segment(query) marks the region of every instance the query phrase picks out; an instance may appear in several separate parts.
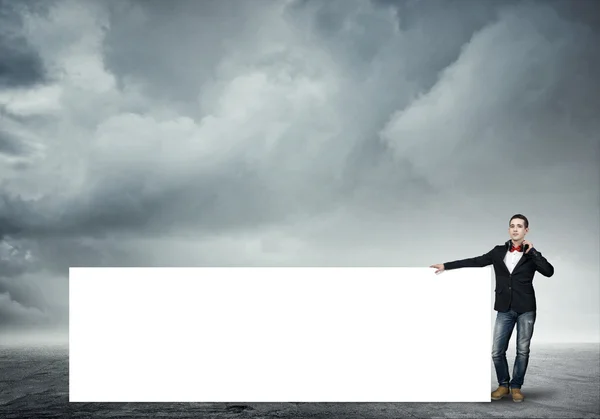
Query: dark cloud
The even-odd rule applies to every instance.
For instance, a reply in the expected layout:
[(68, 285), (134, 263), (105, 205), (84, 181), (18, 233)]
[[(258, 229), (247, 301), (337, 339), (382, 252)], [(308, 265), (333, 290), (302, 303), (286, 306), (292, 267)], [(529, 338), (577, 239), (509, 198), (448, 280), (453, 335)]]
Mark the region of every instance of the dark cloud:
[(552, 7), (560, 16), (562, 18), (578, 24), (582, 24), (596, 33), (596, 36), (600, 35), (600, 4), (594, 0), (581, 0), (577, 1), (561, 0), (537, 0), (537, 3)]
[(172, 106), (177, 106), (177, 101), (196, 102), (204, 85), (217, 76), (217, 65), (224, 56), (244, 47), (244, 29), (254, 30), (253, 25), (260, 25), (260, 15), (264, 10), (265, 4), (273, 6), (273, 2), (258, 0), (252, 3), (229, 0), (212, 0), (199, 2), (191, 0), (173, 2), (125, 0), (108, 2), (111, 29), (103, 40), (103, 49), (106, 67), (122, 81), (132, 78), (142, 84), (146, 93), (159, 99), (173, 101)]
[(2, 241), (0, 241), (0, 277), (8, 278), (17, 277), (27, 272), (35, 271), (35, 261), (31, 253), (27, 248), (23, 248), (20, 243), (16, 242), (8, 237), (4, 237)]
[(32, 255), (27, 244), (20, 241), (5, 237), (0, 243), (0, 333), (16, 328), (28, 328), (52, 322), (52, 317), (48, 311), (49, 307), (45, 296), (47, 283), (31, 280), (31, 275), (38, 271), (37, 261)]
[(31, 153), (31, 149), (23, 142), (18, 139), (13, 137), (10, 133), (4, 132), (0, 127), (0, 153), (5, 154), (11, 156), (26, 156)]
[(0, 294), (4, 294), (9, 299), (11, 304), (17, 304), (23, 308), (28, 310), (30, 309), (41, 310), (47, 306), (42, 289), (39, 285), (35, 286), (24, 281), (7, 280), (0, 278)]
[(0, 55), (2, 59), (0, 62), (0, 87), (15, 87), (32, 85), (44, 81), (45, 72), (41, 61), (38, 55), (27, 46), (22, 40), (16, 39), (12, 39), (8, 36), (4, 35), (0, 35)]
[[(597, 266), (600, 192), (598, 183), (599, 131), (597, 86), (600, 67), (591, 2), (568, 8), (564, 2), (378, 1), (341, 0), (328, 2), (304, 1), (57, 2), (44, 11), (22, 12), (29, 30), (14, 29), (49, 71), (44, 89), (31, 86), (0, 94), (0, 103), (7, 111), (0, 138), (0, 156), (13, 164), (0, 167), (0, 238), (20, 252), (1, 261), (0, 312), (14, 328), (66, 326), (68, 284), (66, 276), (69, 266), (421, 266), (482, 253), (503, 240), (508, 216), (521, 211), (530, 217), (534, 242), (556, 262), (557, 278), (567, 271), (575, 289), (597, 290)], [(540, 290), (550, 308), (561, 301), (561, 281), (546, 282)], [(566, 254), (558, 227), (566, 223), (581, 247)], [(584, 323), (588, 334), (599, 322), (588, 318)]]
[(0, 88), (11, 87), (31, 86), (46, 81), (46, 73), (43, 62), (38, 52), (28, 42), (23, 33), (22, 13), (26, 11), (40, 11), (45, 8), (37, 2), (14, 2), (6, 0), (1, 0), (0, 6)]

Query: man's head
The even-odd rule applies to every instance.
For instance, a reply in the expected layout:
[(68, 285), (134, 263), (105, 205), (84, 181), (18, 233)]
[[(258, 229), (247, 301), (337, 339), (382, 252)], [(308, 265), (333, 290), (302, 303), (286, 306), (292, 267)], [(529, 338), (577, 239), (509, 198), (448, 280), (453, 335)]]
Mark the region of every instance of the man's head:
[(510, 238), (516, 243), (522, 242), (529, 230), (529, 224), (528, 220), (523, 214), (517, 214), (512, 216), (509, 222), (509, 226), (508, 230)]

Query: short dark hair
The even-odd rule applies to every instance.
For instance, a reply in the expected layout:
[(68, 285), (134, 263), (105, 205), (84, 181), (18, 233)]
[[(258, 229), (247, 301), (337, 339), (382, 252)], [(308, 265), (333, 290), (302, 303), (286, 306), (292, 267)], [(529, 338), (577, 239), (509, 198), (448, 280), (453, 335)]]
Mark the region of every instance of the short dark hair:
[(510, 224), (510, 222), (514, 219), (522, 219), (524, 222), (524, 227), (527, 228), (528, 228), (529, 224), (527, 217), (521, 214), (514, 214), (509, 221), (509, 226)]

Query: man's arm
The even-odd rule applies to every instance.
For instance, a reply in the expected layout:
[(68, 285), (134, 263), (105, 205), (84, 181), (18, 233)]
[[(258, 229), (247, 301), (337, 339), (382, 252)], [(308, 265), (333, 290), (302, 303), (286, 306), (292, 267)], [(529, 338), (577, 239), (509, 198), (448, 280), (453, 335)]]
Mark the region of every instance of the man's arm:
[(461, 268), (472, 267), (484, 267), (492, 264), (493, 262), (492, 255), (493, 249), (487, 253), (476, 257), (448, 262), (443, 264), (445, 270), (449, 270)]
[(551, 277), (554, 273), (554, 267), (548, 262), (546, 258), (542, 256), (542, 254), (532, 247), (526, 254), (536, 265), (536, 270), (546, 277)]

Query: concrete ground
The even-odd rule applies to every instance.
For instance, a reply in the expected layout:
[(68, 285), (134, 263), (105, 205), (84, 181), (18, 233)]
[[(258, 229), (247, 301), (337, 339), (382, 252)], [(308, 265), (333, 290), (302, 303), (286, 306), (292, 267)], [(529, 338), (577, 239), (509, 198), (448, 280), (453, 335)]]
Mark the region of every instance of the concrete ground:
[[(0, 347), (0, 419), (22, 418), (158, 417), (169, 418), (401, 418), (487, 418), (491, 417), (512, 418), (600, 418), (600, 344), (578, 344), (574, 345), (562, 345), (532, 346), (532, 356), (523, 392), (527, 399), (522, 403), (514, 403), (510, 398), (488, 403), (130, 403), (68, 403), (68, 347), (25, 348)], [(492, 377), (490, 391), (497, 386)], [(509, 356), (509, 364), (514, 360), (514, 356)], [(450, 385), (465, 385), (459, 382)]]

